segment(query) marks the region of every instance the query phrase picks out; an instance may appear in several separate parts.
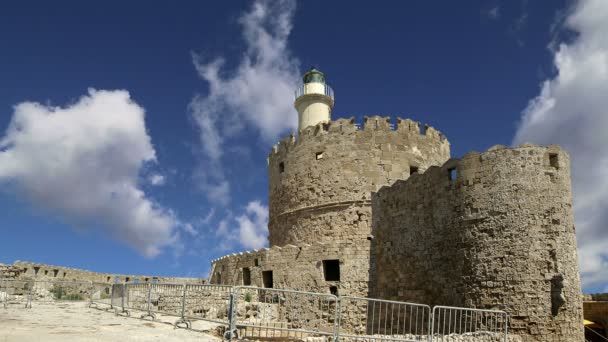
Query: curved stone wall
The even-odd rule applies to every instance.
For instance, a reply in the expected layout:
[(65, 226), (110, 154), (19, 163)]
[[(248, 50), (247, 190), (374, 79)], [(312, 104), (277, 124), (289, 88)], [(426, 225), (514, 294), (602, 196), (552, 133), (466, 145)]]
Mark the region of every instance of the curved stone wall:
[(452, 159), (440, 167), (432, 167), (423, 174), (382, 189), (373, 197), (373, 232), (371, 290), (372, 296), (439, 305), (447, 305), (505, 310), (510, 316), (510, 331), (521, 335), (525, 341), (583, 341), (582, 301), (577, 258), (568, 155), (557, 146), (543, 147), (523, 145), (513, 149), (498, 146), (484, 153), (470, 153), (460, 160)]
[(286, 138), (274, 148), (268, 159), (269, 189), (269, 238), (271, 246), (281, 246), (289, 244), (342, 241), (365, 241), (371, 230), (371, 194), (382, 186), (391, 184), (396, 180), (408, 178), (412, 169), (422, 172), (432, 165), (440, 165), (450, 158), (449, 142), (437, 130), (426, 126), (421, 134), (418, 122), (397, 118), (397, 126), (394, 131), (388, 117), (365, 117), (363, 129), (359, 129), (352, 119), (342, 119), (304, 129), (297, 138), (293, 136)]

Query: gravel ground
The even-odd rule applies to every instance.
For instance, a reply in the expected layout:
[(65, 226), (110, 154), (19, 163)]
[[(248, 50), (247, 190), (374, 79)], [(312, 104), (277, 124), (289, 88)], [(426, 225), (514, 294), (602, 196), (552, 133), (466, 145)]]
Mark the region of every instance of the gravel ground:
[(212, 335), (217, 325), (201, 321), (195, 321), (192, 325), (193, 330), (175, 329), (172, 324), (177, 318), (169, 316), (157, 316), (155, 320), (134, 318), (140, 316), (140, 312), (132, 312), (130, 317), (116, 316), (113, 311), (108, 311), (92, 308), (88, 308), (87, 303), (80, 302), (55, 304), (43, 304), (34, 302), (32, 309), (26, 309), (21, 305), (9, 305), (7, 309), (0, 307), (0, 342), (11, 341), (43, 341), (47, 342), (70, 341), (168, 341), (222, 341), (219, 337)]

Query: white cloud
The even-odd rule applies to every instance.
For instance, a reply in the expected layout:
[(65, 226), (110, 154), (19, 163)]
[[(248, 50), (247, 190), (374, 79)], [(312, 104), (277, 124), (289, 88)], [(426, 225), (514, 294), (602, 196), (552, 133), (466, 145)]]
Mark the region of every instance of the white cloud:
[(251, 249), (255, 249), (263, 247), (267, 245), (268, 237), (268, 219), (269, 215), (267, 206), (263, 205), (260, 201), (255, 200), (248, 203), (243, 213), (235, 218), (230, 211), (220, 222), (216, 231), (216, 235), (222, 239), (219, 248), (223, 250), (231, 249), (237, 244), (243, 247)]
[(243, 247), (257, 249), (266, 246), (268, 239), (268, 207), (264, 206), (258, 201), (254, 201), (247, 204), (246, 213), (236, 218), (238, 223), (239, 237), (239, 242)]
[(159, 174), (153, 174), (149, 176), (148, 179), (150, 183), (151, 184), (155, 186), (160, 186), (165, 184), (165, 180), (166, 181), (164, 176)]
[(287, 45), (295, 9), (295, 0), (264, 1), (260, 0), (253, 3), (252, 8), (239, 19), (246, 48), (239, 64), (233, 72), (227, 72), (223, 68), (225, 59), (221, 57), (206, 63), (199, 55), (193, 55), (193, 61), (200, 77), (208, 83), (209, 91), (206, 96), (195, 96), (190, 105), (190, 111), (195, 122), (200, 130), (200, 139), (206, 160), (199, 176), (201, 185), (210, 200), (226, 204), (230, 195), (230, 185), (224, 173), (221, 160), (226, 140), (243, 130), (246, 124), (256, 130), (264, 142), (269, 144), (275, 142), (280, 134), (295, 130), (297, 126), (297, 115), (293, 106), (293, 93), (300, 81), (299, 62), (292, 57)]
[(608, 2), (601, 0), (579, 1), (565, 21), (566, 28), (579, 33), (573, 42), (560, 44), (554, 54), (554, 64), (558, 73), (555, 77), (544, 82), (539, 96), (532, 100), (524, 111), (521, 122), (514, 139), (514, 143), (531, 142), (542, 144), (558, 143), (570, 152), (571, 159), (575, 212), (581, 271), (584, 288), (596, 288), (608, 285), (608, 149), (608, 45)]
[(179, 244), (174, 231), (177, 221), (172, 212), (163, 208), (148, 198), (136, 185), (143, 164), (156, 161), (155, 152), (146, 130), (144, 119), (144, 109), (131, 100), (129, 93), (123, 90), (107, 91), (90, 89), (88, 94), (66, 107), (53, 107), (31, 102), (24, 102), (15, 106), (13, 116), (5, 135), (0, 141), (0, 183), (18, 196), (24, 197), (37, 207), (45, 211), (60, 215), (66, 221), (77, 226), (95, 226), (103, 229), (112, 237), (133, 247), (146, 256), (155, 256), (166, 246)]

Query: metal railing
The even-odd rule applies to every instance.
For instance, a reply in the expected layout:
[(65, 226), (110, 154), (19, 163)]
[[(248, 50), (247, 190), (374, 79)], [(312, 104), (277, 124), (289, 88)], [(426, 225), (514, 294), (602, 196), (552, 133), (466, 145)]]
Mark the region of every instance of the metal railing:
[(32, 302), (88, 301), (90, 307), (98, 308), (102, 305), (114, 309), (116, 314), (130, 316), (133, 311), (142, 312), (141, 318), (149, 317), (154, 320), (158, 314), (177, 317), (174, 326), (192, 328), (192, 321), (200, 320), (215, 323), (227, 329), (226, 338), (286, 338), (305, 339), (309, 337), (319, 337), (336, 342), (340, 340), (387, 341), (459, 341), (466, 340), (507, 342), (508, 315), (504, 311), (437, 306), (432, 309), (428, 305), (376, 299), (269, 288), (200, 284), (133, 283), (121, 284), (0, 279), (0, 303), (6, 307), (10, 304), (21, 304), (31, 308)]
[(443, 306), (435, 306), (433, 310), (431, 326), (431, 335), (432, 341), (460, 341), (466, 338), (477, 341), (486, 341), (507, 342), (508, 331), (508, 315), (504, 311), (475, 309)]
[(33, 281), (28, 280), (4, 279), (0, 279), (0, 303), (5, 309), (11, 304), (15, 304), (24, 305), (25, 308), (31, 308), (31, 289), (33, 285)]
[(236, 287), (233, 295), (232, 316), (230, 327), (231, 332), (237, 331), (237, 336), (241, 337), (288, 338), (304, 338), (310, 336), (330, 336), (335, 337), (338, 325), (338, 298), (334, 295), (300, 291), (267, 288), (247, 287)]
[(374, 340), (405, 341), (428, 341), (429, 327), (431, 316), (431, 306), (404, 302), (354, 297), (341, 296), (339, 310), (339, 329), (336, 337), (344, 337), (354, 340), (363, 340), (367, 341)]
[[(295, 98), (296, 99), (303, 95), (310, 94), (319, 94), (315, 92), (307, 92), (306, 89), (306, 84), (302, 84), (296, 89), (294, 94)], [(324, 89), (323, 94), (324, 95), (331, 98), (333, 101), (334, 99), (334, 92), (332, 88), (328, 85), (327, 84), (323, 84)]]

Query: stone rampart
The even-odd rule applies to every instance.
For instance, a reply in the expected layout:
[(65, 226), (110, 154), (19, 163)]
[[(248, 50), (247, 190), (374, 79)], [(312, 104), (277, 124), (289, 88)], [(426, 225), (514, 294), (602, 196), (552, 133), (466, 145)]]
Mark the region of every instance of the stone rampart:
[(367, 244), (357, 244), (344, 242), (305, 244), (298, 246), (293, 245), (279, 246), (229, 255), (212, 261), (212, 270), (209, 278), (211, 284), (240, 285), (249, 285), (259, 287), (267, 287), (323, 293), (330, 293), (346, 295), (367, 296), (368, 286), (368, 269), (360, 267), (369, 264), (369, 243), (366, 239)]
[(269, 192), (269, 246), (321, 242), (349, 242), (366, 239), (371, 230), (371, 193), (400, 179), (406, 179), (413, 173), (422, 172), (432, 165), (440, 165), (450, 158), (449, 141), (438, 131), (427, 125), (421, 133), (419, 122), (398, 118), (394, 130), (389, 117), (367, 116), (361, 130), (352, 119), (340, 119), (303, 129), (297, 137), (293, 135), (283, 140), (273, 149), (268, 158)]
[(83, 281), (88, 282), (121, 283), (132, 283), (137, 282), (146, 283), (150, 282), (169, 283), (205, 283), (207, 279), (199, 278), (192, 278), (170, 277), (139, 275), (129, 275), (109, 273), (102, 273), (85, 270), (36, 263), (23, 261), (17, 261), (12, 265), (8, 265), (0, 266), (0, 274), (10, 274), (15, 274), (15, 269), (19, 269), (18, 278), (35, 278), (39, 280)]
[(521, 335), (525, 341), (583, 341), (581, 292), (577, 258), (568, 155), (557, 146), (542, 147), (523, 145), (513, 149), (497, 146), (484, 153), (470, 153), (461, 159), (451, 159), (440, 167), (431, 167), (424, 173), (383, 188), (372, 197), (373, 223), (372, 261), (370, 290), (372, 297), (430, 304), (505, 310), (510, 316), (510, 332)]

